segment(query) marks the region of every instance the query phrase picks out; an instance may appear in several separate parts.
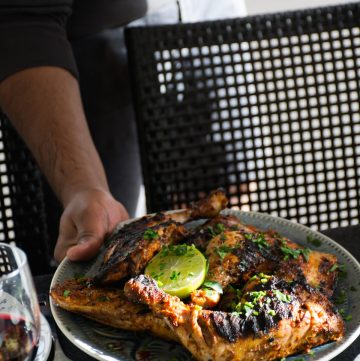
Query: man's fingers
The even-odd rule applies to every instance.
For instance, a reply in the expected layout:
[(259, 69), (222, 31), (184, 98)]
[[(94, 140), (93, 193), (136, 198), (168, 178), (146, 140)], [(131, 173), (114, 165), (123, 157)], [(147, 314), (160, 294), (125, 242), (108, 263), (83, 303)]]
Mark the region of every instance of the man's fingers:
[(89, 260), (93, 258), (93, 257), (97, 255), (103, 241), (103, 237), (92, 235), (92, 236), (88, 235), (79, 239), (78, 244), (68, 249), (66, 255), (70, 260), (74, 261), (85, 260)]
[(89, 260), (97, 255), (105, 237), (110, 234), (117, 223), (128, 218), (127, 212), (121, 203), (117, 202), (109, 193), (97, 190), (89, 190), (81, 192), (67, 205), (60, 222), (59, 238), (54, 253), (56, 260), (61, 261), (65, 256), (74, 261)]

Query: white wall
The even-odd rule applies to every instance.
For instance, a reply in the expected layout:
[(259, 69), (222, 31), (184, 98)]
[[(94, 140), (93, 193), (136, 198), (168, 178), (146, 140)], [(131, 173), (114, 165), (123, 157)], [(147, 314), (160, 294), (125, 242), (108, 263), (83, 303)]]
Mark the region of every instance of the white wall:
[(352, 1), (350, 0), (239, 0), (245, 2), (248, 14), (251, 15), (263, 13), (283, 11), (322, 6), (342, 4)]
[(180, 3), (183, 21), (186, 22), (194, 22), (199, 21), (220, 19), (234, 17), (239, 17), (244, 16), (247, 14), (244, 0), (180, 0)]

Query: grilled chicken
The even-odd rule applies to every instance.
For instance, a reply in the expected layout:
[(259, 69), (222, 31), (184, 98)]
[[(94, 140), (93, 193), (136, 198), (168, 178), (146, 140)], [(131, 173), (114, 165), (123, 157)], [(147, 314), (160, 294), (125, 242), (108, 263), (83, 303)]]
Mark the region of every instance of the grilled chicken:
[[(69, 280), (50, 291), (55, 303), (65, 309), (113, 327), (136, 331), (146, 331), (163, 338), (179, 341), (199, 360), (214, 361), (223, 360), (248, 361), (259, 360), (266, 361), (284, 357), (294, 353), (308, 351), (311, 347), (342, 338), (345, 324), (328, 298), (333, 294), (337, 277), (336, 256), (307, 249), (272, 231), (263, 232), (253, 227), (242, 224), (237, 217), (218, 213), (228, 204), (224, 193), (216, 190), (210, 196), (187, 209), (172, 213), (159, 213), (153, 216), (146, 216), (121, 228), (110, 240), (100, 270), (94, 280)], [(162, 247), (179, 242), (193, 244), (207, 256), (209, 267), (206, 280), (218, 283), (223, 288), (224, 294), (204, 288), (193, 292), (187, 304), (161, 291), (154, 280), (140, 274), (151, 259)], [(205, 222), (194, 229), (186, 222), (205, 218)], [(123, 288), (123, 282), (134, 276)]]
[[(320, 288), (327, 296), (331, 296), (334, 290), (337, 273), (330, 271), (337, 262), (337, 258), (333, 255), (310, 250), (302, 247), (272, 231), (266, 232), (260, 232), (253, 227), (233, 223), (230, 227), (226, 219), (224, 223), (218, 223), (212, 227), (213, 236), (207, 244), (205, 251), (209, 264), (207, 280), (219, 283), (224, 290), (230, 284), (236, 284), (246, 281), (255, 274), (263, 272), (275, 273), (282, 270), (287, 269), (286, 280), (304, 280), (313, 287)], [(220, 295), (213, 292), (209, 293), (207, 290), (199, 289), (191, 294), (192, 302), (206, 308), (213, 308), (220, 299)]]
[(117, 328), (133, 331), (146, 331), (162, 338), (173, 340), (177, 340), (177, 336), (172, 331), (163, 319), (154, 315), (147, 306), (142, 305), (131, 302), (124, 296), (123, 290), (119, 288), (101, 287), (93, 283), (91, 279), (73, 279), (57, 285), (51, 290), (50, 294), (54, 302), (60, 307), (71, 312), (76, 313), (103, 324)]
[(150, 307), (155, 314), (164, 318), (185, 347), (190, 351), (197, 360), (206, 361), (217, 360), (248, 361), (259, 360), (266, 361), (284, 357), (294, 353), (308, 351), (315, 346), (342, 338), (344, 333), (344, 322), (325, 295), (305, 283), (293, 282), (287, 282), (274, 276), (267, 277), (267, 282), (252, 280), (245, 284), (237, 312), (229, 313), (221, 311), (205, 310), (195, 305), (186, 305), (178, 298), (167, 294), (157, 287), (156, 282), (144, 275), (140, 275), (127, 282), (124, 289), (126, 295), (130, 300), (144, 304)]
[(192, 205), (191, 208), (172, 213), (159, 213), (153, 216), (146, 216), (138, 220), (126, 225), (113, 235), (108, 241), (109, 244), (104, 256), (103, 262), (96, 277), (97, 282), (103, 284), (109, 284), (140, 273), (151, 259), (163, 246), (177, 243), (184, 239), (187, 233), (183, 223), (200, 218), (208, 218), (215, 217), (227, 204), (227, 198), (222, 190), (216, 190), (207, 197)]

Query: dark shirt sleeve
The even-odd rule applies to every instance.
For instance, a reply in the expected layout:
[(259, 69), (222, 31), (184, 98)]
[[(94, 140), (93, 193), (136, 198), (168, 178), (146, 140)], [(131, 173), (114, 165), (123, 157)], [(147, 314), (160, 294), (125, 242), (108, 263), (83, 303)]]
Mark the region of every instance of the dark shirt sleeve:
[(67, 39), (66, 28), (67, 19), (71, 13), (73, 0), (0, 0), (0, 81), (17, 72), (28, 68), (40, 66), (54, 66), (65, 68), (77, 77), (77, 69), (71, 46)]

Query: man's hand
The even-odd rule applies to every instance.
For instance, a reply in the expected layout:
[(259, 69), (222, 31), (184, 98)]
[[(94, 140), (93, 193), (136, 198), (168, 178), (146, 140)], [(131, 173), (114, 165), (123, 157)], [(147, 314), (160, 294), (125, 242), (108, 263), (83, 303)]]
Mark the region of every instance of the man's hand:
[(73, 261), (84, 260), (89, 260), (97, 254), (106, 236), (109, 235), (117, 224), (122, 221), (128, 219), (128, 214), (122, 204), (118, 202), (107, 192), (100, 190), (93, 189), (79, 192), (68, 203), (61, 218), (59, 234), (54, 254), (57, 261), (61, 261), (66, 256)]
[(110, 194), (104, 169), (99, 156), (92, 141), (81, 102), (79, 87), (76, 79), (66, 70), (55, 67), (36, 67), (23, 70), (8, 77), (0, 83), (0, 104), (32, 152), (46, 177), (65, 209), (60, 224), (60, 232), (54, 255), (59, 262), (67, 255), (71, 260), (85, 260), (94, 257), (99, 250), (105, 236), (111, 232), (117, 223), (128, 218), (128, 214), (122, 205), (115, 200)]

